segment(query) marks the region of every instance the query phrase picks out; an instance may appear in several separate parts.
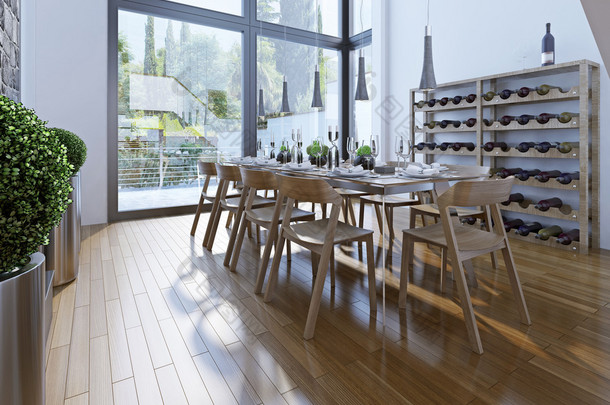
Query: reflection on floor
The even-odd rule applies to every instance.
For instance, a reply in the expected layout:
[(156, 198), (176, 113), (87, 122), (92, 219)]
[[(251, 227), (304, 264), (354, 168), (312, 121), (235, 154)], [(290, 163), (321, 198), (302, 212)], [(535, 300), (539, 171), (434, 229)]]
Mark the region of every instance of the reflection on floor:
[[(264, 304), (261, 297), (252, 293), (260, 251), (255, 240), (245, 240), (237, 273), (231, 274), (221, 265), (229, 232), (221, 228), (212, 253), (200, 248), (207, 217), (203, 216), (195, 239), (189, 236), (192, 215), (84, 227), (79, 279), (54, 291), (54, 314), (47, 365), (47, 405), (92, 403), (161, 404), (204, 403), (373, 404), (444, 403), (448, 404), (517, 403), (545, 404), (607, 403), (610, 393), (610, 269), (608, 252), (594, 252), (587, 256), (514, 242), (513, 249), (533, 323), (530, 328), (520, 324), (504, 269), (492, 271), (487, 255), (473, 262), (479, 285), (471, 289), (485, 353), (478, 356), (471, 351), (454, 286), (449, 280), (445, 296), (438, 289), (439, 253), (417, 244), (415, 267), (406, 310), (399, 311), (396, 304), (400, 257), (399, 241), (394, 242), (391, 269), (387, 273), (387, 316), (384, 328), (380, 315), (369, 317), (366, 274), (354, 244), (337, 249), (337, 287), (332, 291), (327, 280), (314, 340), (303, 341), (302, 337), (312, 280), (309, 253), (294, 247), (291, 265), (283, 259), (277, 293), (271, 304)], [(396, 230), (406, 225), (407, 208), (396, 211)], [(381, 277), (381, 265), (378, 259), (378, 281)]]

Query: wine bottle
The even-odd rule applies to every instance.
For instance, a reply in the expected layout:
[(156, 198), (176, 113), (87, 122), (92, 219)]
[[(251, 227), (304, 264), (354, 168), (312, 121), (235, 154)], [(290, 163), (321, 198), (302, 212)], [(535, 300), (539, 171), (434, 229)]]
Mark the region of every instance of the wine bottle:
[(458, 95), (459, 96), (454, 96), (452, 100), (453, 104), (456, 105), (457, 105), (462, 101), (463, 97)]
[(539, 174), (535, 175), (535, 179), (541, 182), (547, 182), (551, 178), (555, 178), (561, 175), (561, 172), (557, 170), (554, 170), (550, 171), (541, 171)]
[(438, 124), (438, 122), (436, 121), (429, 121), (431, 122), (427, 122), (422, 125), (429, 127), (427, 128), (431, 129), (435, 128), (436, 124)]
[(428, 143), (421, 142), (417, 144), (416, 147), (418, 150), (422, 150), (427, 147), (431, 150), (434, 150), (436, 146), (436, 142), (435, 144), (434, 142)]
[(556, 88), (563, 92), (563, 91), (560, 87), (556, 86), (552, 86), (545, 84), (541, 85), (536, 88), (536, 92), (540, 95), (545, 95), (549, 93), (549, 92), (552, 88)]
[(491, 126), (493, 122), (488, 119), (484, 118), (483, 121), (484, 124), (489, 127), (490, 126)]
[(467, 103), (473, 103), (476, 99), (476, 94), (471, 93), (464, 97)]
[(504, 142), (488, 142), (484, 144), (483, 149), (488, 152), (492, 152), (494, 148), (499, 148), (503, 151), (505, 152), (509, 150), (509, 149), (508, 145)]
[(580, 233), (579, 229), (573, 229), (569, 231), (559, 234), (556, 240), (557, 243), (560, 243), (564, 245), (568, 245), (572, 243), (572, 242), (576, 242), (580, 240)]
[(453, 144), (448, 142), (444, 142), (437, 146), (441, 151), (445, 151)]
[(523, 181), (524, 181), (528, 180), (530, 176), (534, 176), (540, 173), (540, 170), (536, 169), (532, 169), (534, 170), (523, 170), (522, 172), (515, 174), (515, 177), (520, 180)]
[(523, 225), (522, 225), (517, 228), (515, 233), (520, 235), (522, 236), (526, 236), (531, 232), (538, 232), (541, 228), (542, 230), (542, 226), (541, 224), (537, 222), (532, 222), (534, 223), (530, 223)]
[(494, 177), (497, 173), (505, 169), (503, 168), (505, 167), (501, 167), (497, 168), (490, 168), (489, 174), (490, 172), (490, 177)]
[(452, 144), (452, 149), (455, 151), (459, 151), (462, 147), (466, 148), (470, 151), (472, 151), (476, 148), (475, 147), (474, 143), (470, 142), (457, 142)]
[(460, 222), (463, 224), (474, 225), (476, 222), (476, 218), (469, 216), (470, 217), (466, 217), (460, 218)]
[(504, 227), (506, 232), (510, 231), (512, 229), (517, 228), (523, 225), (524, 225), (524, 223), (522, 219), (515, 219), (513, 220), (504, 222)]
[(518, 151), (523, 153), (527, 152), (530, 148), (535, 147), (535, 143), (533, 142), (521, 142), (516, 148)]
[(559, 146), (559, 142), (554, 142), (552, 143), (545, 141), (535, 145), (534, 147), (537, 151), (541, 153), (545, 153), (549, 151), (552, 148), (556, 148)]
[(526, 87), (522, 87), (516, 91), (518, 96), (522, 98), (523, 98), (528, 96), (530, 92), (533, 92), (537, 89), (533, 88)]
[(485, 101), (491, 101), (496, 95), (496, 93), (492, 91), (489, 91), (481, 95), (483, 97)]
[(440, 127), (442, 128), (446, 128), (449, 124), (453, 125), (453, 127), (457, 128), (461, 125), (461, 121), (457, 120), (442, 120), (439, 124)]
[(524, 196), (520, 193), (513, 193), (509, 196), (508, 200), (501, 202), (502, 205), (507, 206), (514, 202), (519, 203), (523, 201), (524, 201)]
[(510, 122), (511, 122), (517, 118), (514, 116), (504, 115), (506, 116), (502, 116), (498, 121), (501, 125), (506, 126), (510, 124)]
[(577, 113), (563, 112), (557, 116), (557, 119), (562, 123), (569, 123), (572, 119), (573, 118), (577, 117), (580, 115)]
[(511, 94), (515, 93), (515, 90), (505, 89), (498, 93), (501, 99), (507, 99), (509, 98)]
[(421, 100), (417, 102), (416, 105), (419, 108), (423, 108), (426, 103), (426, 101), (425, 100)]
[(557, 225), (553, 225), (553, 226), (545, 228), (539, 230), (537, 234), (535, 235), (536, 239), (544, 240), (548, 240), (551, 236), (557, 236), (563, 232), (562, 228), (561, 227)]
[(515, 174), (523, 171), (523, 169), (519, 168), (511, 168), (509, 169), (504, 169), (495, 174), (497, 175), (496, 176), (501, 178), (505, 178)]
[(561, 199), (557, 197), (553, 197), (553, 198), (541, 200), (536, 204), (533, 207), (537, 209), (544, 212), (550, 210), (548, 209), (552, 207), (559, 208), (563, 205), (563, 203)]
[(553, 65), (555, 62), (555, 48), (554, 37), (550, 32), (550, 28), (551, 24), (547, 22), (546, 27), (546, 34), (543, 36), (542, 41), (541, 62), (542, 66)]
[(579, 172), (577, 171), (578, 172), (567, 173), (563, 173), (555, 179), (560, 183), (563, 184), (567, 184), (571, 183), (572, 180), (579, 180)]
[(430, 107), (434, 107), (435, 103), (436, 103), (436, 99), (431, 99), (427, 101), (427, 105)]
[(551, 118), (557, 118), (558, 114), (542, 113), (536, 116), (537, 123), (544, 124), (548, 123)]
[(438, 101), (441, 106), (445, 106), (448, 102), (449, 98), (448, 97), (444, 97), (438, 100)]
[(561, 153), (569, 153), (573, 148), (578, 146), (578, 143), (574, 142), (575, 143), (569, 142), (561, 142), (557, 147), (558, 151)]
[(522, 116), (517, 117), (517, 122), (521, 125), (526, 125), (531, 119), (535, 119), (536, 117), (537, 116), (526, 114), (520, 115)]
[(468, 119), (463, 121), (462, 123), (466, 125), (468, 127), (473, 127), (476, 123), (477, 122), (476, 118), (470, 118)]

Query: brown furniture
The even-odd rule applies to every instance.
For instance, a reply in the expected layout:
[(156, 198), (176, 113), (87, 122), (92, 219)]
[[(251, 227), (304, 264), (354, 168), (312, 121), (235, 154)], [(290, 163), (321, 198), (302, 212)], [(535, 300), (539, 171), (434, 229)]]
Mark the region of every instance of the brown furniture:
[(374, 207), (380, 233), (383, 227), (381, 207), (385, 205), (385, 215), (389, 230), (390, 236), (390, 240), (394, 239), (395, 235), (393, 227), (394, 208), (400, 207), (413, 206), (421, 203), (419, 199), (415, 199), (398, 195), (383, 196), (377, 195), (365, 195), (360, 197), (359, 222), (359, 226), (363, 227), (364, 223), (365, 205), (370, 203)]
[[(499, 250), (502, 252), (513, 294), (515, 298), (522, 323), (530, 325), (531, 323), (518, 276), (501, 216), (498, 203), (506, 200), (510, 194), (514, 179), (510, 177), (502, 180), (478, 181), (464, 181), (458, 183), (437, 198), (441, 222), (427, 227), (403, 230), (403, 253), (401, 267), (399, 302), (399, 307), (406, 308), (407, 288), (409, 281), (409, 269), (413, 261), (413, 243), (423, 242), (446, 249), (454, 270), (454, 275), (470, 341), (473, 351), (482, 354), (483, 350), (466, 281), (463, 262), (478, 256)], [(450, 207), (469, 207), (471, 206), (483, 206), (488, 224), (495, 223), (490, 231), (480, 230), (474, 227), (461, 225), (458, 219), (450, 215)], [(441, 283), (444, 279), (444, 269), (441, 269)]]
[[(370, 307), (372, 312), (376, 310), (375, 271), (373, 253), (373, 231), (359, 228), (338, 221), (340, 211), (343, 199), (324, 179), (292, 177), (277, 174), (279, 186), (279, 199), (287, 198), (282, 224), (278, 236), (275, 252), (282, 252), (284, 244), (286, 240), (296, 243), (312, 251), (312, 260), (319, 256), (315, 280), (303, 337), (308, 340), (313, 337), (322, 294), (328, 268), (331, 261), (334, 245), (354, 241), (365, 241), (367, 246), (367, 261)], [(291, 220), (295, 200), (316, 203), (332, 205), (329, 218), (293, 224)], [(281, 255), (276, 253), (273, 260), (264, 300), (270, 302), (277, 281)], [(274, 213), (273, 223), (278, 224), (281, 208), (278, 204)]]

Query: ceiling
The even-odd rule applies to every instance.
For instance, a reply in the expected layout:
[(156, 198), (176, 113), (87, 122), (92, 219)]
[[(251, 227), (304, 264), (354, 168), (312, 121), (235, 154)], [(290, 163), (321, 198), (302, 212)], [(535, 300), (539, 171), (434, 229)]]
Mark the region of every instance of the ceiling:
[(610, 15), (610, 1), (606, 0), (581, 0), (582, 5), (591, 28), (605, 66), (610, 66), (610, 25), (608, 22), (608, 18)]

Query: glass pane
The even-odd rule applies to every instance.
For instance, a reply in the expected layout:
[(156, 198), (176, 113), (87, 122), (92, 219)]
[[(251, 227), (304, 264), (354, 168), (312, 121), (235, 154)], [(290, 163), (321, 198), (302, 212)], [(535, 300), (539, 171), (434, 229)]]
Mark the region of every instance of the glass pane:
[[(367, 89), (369, 100), (356, 100), (354, 101), (353, 116), (356, 140), (363, 141), (368, 144), (372, 131), (373, 105), (372, 100), (375, 96), (371, 85), (373, 72), (372, 67), (372, 57), (371, 46), (362, 47), (365, 64), (365, 74), (367, 85)], [(351, 52), (352, 58), (352, 64), (354, 75), (351, 80), (352, 88), (351, 99), (354, 100), (356, 85), (358, 80), (358, 66), (360, 54), (360, 50)]]
[[(306, 148), (317, 136), (323, 136), (325, 144), (329, 144), (327, 131), (330, 125), (334, 131), (339, 122), (338, 73), (338, 51), (330, 50), (264, 37), (258, 37), (257, 66), (257, 89), (263, 89), (264, 98), (265, 116), (258, 119), (257, 135), (265, 149), (259, 153), (270, 155), (272, 137), (275, 142), (275, 154), (278, 153), (283, 141), (287, 143), (289, 148), (293, 148), (292, 131), (300, 130), (303, 137), (302, 154), (307, 160)], [(311, 108), (314, 88), (314, 74), (317, 62), (320, 75), (320, 90), (323, 108)], [(286, 75), (290, 113), (281, 113), (283, 80)]]
[(339, 0), (257, 0), (257, 19), (263, 21), (300, 29), (338, 37), (339, 33)]
[(216, 160), (218, 153), (242, 153), (242, 34), (234, 32), (124, 11), (119, 11), (118, 68), (118, 191), (119, 211), (125, 211), (197, 204), (200, 190), (196, 161), (201, 158)]
[(372, 0), (351, 0), (351, 13), (350, 36), (355, 35), (372, 28)]
[(243, 15), (242, 6), (242, 0), (225, 0), (221, 1), (215, 0), (166, 0), (168, 1), (187, 5), (220, 12), (236, 15)]

